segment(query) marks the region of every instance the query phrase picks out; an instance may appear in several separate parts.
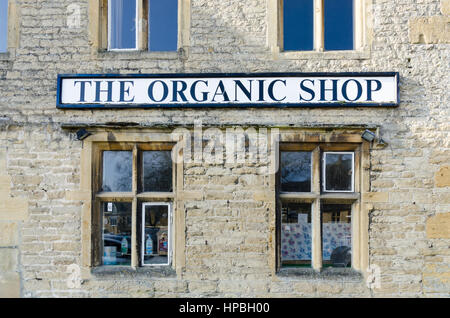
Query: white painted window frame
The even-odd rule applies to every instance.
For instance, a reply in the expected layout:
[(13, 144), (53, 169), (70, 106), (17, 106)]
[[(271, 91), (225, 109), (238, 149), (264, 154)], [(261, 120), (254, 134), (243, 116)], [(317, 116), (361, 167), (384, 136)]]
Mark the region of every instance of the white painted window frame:
[[(327, 152), (323, 152), (322, 163), (322, 186), (323, 192), (332, 193), (353, 193), (354, 191), (355, 185), (354, 187), (355, 179), (355, 156), (354, 152), (341, 152), (325, 151)], [(350, 154), (352, 155), (352, 169), (351, 186), (351, 190), (327, 190), (326, 187), (326, 156), (329, 154), (339, 154), (343, 155)]]
[[(143, 202), (142, 205), (142, 210), (141, 245), (141, 266), (144, 267), (166, 266), (170, 266), (172, 261), (172, 230), (173, 222), (172, 203), (168, 202)], [(146, 264), (144, 259), (145, 249), (145, 208), (148, 206), (167, 206), (168, 212), (168, 256), (167, 263), (159, 264)]]
[(138, 50), (140, 46), (139, 41), (139, 31), (138, 27), (139, 13), (139, 9), (141, 0), (133, 0), (136, 2), (135, 23), (135, 48), (129, 48), (125, 49), (119, 48), (111, 48), (111, 33), (112, 35), (111, 27), (112, 23), (111, 12), (111, 0), (108, 0), (108, 23), (107, 21), (108, 27), (108, 51), (123, 52), (136, 51)]

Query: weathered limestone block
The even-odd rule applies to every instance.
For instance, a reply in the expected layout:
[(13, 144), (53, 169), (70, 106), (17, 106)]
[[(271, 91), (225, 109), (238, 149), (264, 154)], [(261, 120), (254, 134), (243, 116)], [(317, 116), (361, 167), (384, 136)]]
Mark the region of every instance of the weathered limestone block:
[(441, 11), (443, 15), (450, 15), (450, 0), (442, 0), (441, 3)]
[(431, 239), (439, 239), (450, 238), (450, 213), (443, 213), (435, 215), (427, 220), (427, 225), (426, 229), (427, 237)]
[(387, 192), (372, 192), (370, 193), (364, 193), (363, 196), (363, 200), (367, 202), (388, 202), (389, 198), (389, 193)]
[(410, 32), (409, 34), (411, 43), (416, 44), (429, 44), (446, 43), (450, 43), (450, 16), (432, 16), (430, 17), (424, 17), (414, 18), (410, 20)]
[(1, 248), (0, 251), (0, 272), (12, 272), (17, 270), (18, 262), (18, 250), (15, 248)]
[(16, 298), (20, 297), (20, 277), (18, 273), (17, 273), (11, 272), (13, 273), (0, 273), (0, 298)]
[(444, 166), (436, 173), (435, 178), (435, 183), (436, 187), (446, 187), (450, 186), (450, 166)]
[(17, 223), (13, 222), (3, 222), (1, 223), (0, 224), (0, 247), (11, 247), (17, 245), (18, 241), (17, 240), (18, 235), (17, 234)]

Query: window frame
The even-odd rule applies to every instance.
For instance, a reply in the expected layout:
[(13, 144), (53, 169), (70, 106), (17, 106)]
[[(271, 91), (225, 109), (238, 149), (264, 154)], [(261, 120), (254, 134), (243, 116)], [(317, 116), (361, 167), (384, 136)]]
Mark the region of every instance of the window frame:
[[(91, 252), (91, 267), (99, 267), (130, 268), (143, 267), (140, 258), (140, 246), (142, 243), (139, 239), (139, 213), (142, 213), (139, 208), (147, 202), (157, 202), (160, 204), (169, 203), (175, 205), (177, 174), (177, 167), (178, 163), (172, 162), (172, 192), (139, 192), (139, 174), (141, 169), (138, 155), (144, 151), (166, 150), (176, 151), (175, 143), (170, 141), (166, 142), (143, 142), (135, 141), (133, 142), (96, 142), (92, 144), (93, 149), (92, 167), (92, 202), (91, 237), (92, 241)], [(111, 265), (104, 265), (102, 260), (103, 252), (103, 248), (101, 238), (103, 235), (102, 215), (101, 208), (103, 202), (132, 202), (131, 261), (131, 266)], [(132, 192), (109, 192), (101, 191), (103, 172), (103, 151), (132, 151)], [(159, 266), (173, 267), (173, 257), (170, 257), (171, 263)], [(168, 241), (176, 240), (172, 230)], [(175, 253), (172, 247), (171, 254)], [(173, 216), (173, 208), (171, 212)]]
[[(274, 267), (276, 272), (293, 269), (282, 266), (281, 243), (281, 209), (283, 202), (307, 203), (311, 204), (312, 242), (311, 250), (312, 254), (311, 269), (320, 272), (324, 266), (323, 260), (322, 237), (322, 204), (351, 204), (352, 269), (359, 271), (366, 268), (368, 263), (368, 216), (364, 193), (369, 191), (369, 180), (368, 169), (364, 168), (368, 165), (370, 145), (361, 138), (360, 134), (348, 134), (341, 132), (303, 133), (286, 131), (280, 133), (275, 149), (274, 159), (278, 162), (282, 151), (312, 151), (312, 167), (311, 192), (303, 193), (281, 192), (281, 167), (274, 177), (275, 191), (275, 231), (276, 243), (274, 247), (275, 261)], [(354, 192), (322, 192), (322, 152), (354, 152)]]
[[(172, 262), (172, 232), (172, 227), (174, 226), (173, 221), (173, 216), (172, 209), (173, 203), (169, 202), (142, 202), (141, 221), (141, 237), (140, 262), (140, 266), (145, 267), (170, 266)], [(167, 264), (144, 264), (145, 244), (145, 207), (148, 206), (163, 206), (163, 205), (167, 206), (168, 210), (168, 235), (169, 239), (168, 244), (168, 260)]]
[(354, 0), (354, 24), (353, 41), (354, 45), (353, 50), (336, 50), (326, 51), (324, 48), (324, 28), (323, 17), (324, 11), (323, 0), (314, 0), (313, 9), (314, 7), (313, 18), (313, 51), (284, 51), (283, 46), (283, 0), (268, 0), (268, 42), (274, 58), (287, 59), (365, 59), (370, 58), (370, 48), (372, 40), (372, 5), (371, 0)]

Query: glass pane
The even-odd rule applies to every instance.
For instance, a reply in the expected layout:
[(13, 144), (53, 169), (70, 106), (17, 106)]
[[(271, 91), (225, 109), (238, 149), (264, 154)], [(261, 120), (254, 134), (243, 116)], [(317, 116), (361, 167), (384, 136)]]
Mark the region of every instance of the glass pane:
[(281, 257), (283, 266), (311, 267), (311, 204), (305, 204), (289, 203), (287, 204), (283, 204), (282, 210), (281, 241)]
[(145, 192), (172, 192), (172, 166), (171, 151), (143, 151), (143, 174), (142, 178), (143, 190)]
[(325, 50), (353, 50), (354, 45), (353, 40), (353, 0), (324, 0), (324, 42)]
[(0, 0), (0, 52), (7, 52), (8, 27), (8, 0)]
[(325, 153), (325, 191), (353, 191), (352, 187), (353, 175), (353, 153)]
[(132, 204), (123, 202), (106, 202), (102, 204), (103, 206), (103, 265), (131, 265), (131, 226), (132, 221), (131, 214)]
[(178, 31), (178, 0), (149, 0), (149, 44), (149, 51), (177, 51)]
[(168, 230), (169, 218), (169, 205), (148, 205), (144, 204), (144, 219), (143, 223), (144, 227), (143, 234), (144, 232), (142, 245), (143, 259), (144, 264), (168, 264), (169, 242), (169, 234)]
[(351, 205), (339, 204), (324, 204), (322, 207), (322, 237), (323, 263), (324, 267), (351, 267)]
[(102, 191), (109, 192), (128, 192), (132, 191), (132, 151), (103, 151), (103, 176)]
[(283, 33), (284, 49), (285, 51), (294, 50), (304, 51), (313, 50), (313, 4), (314, 0), (283, 0)]
[(286, 192), (311, 192), (311, 152), (289, 152), (283, 151), (280, 156), (281, 166), (281, 191)]
[(110, 22), (110, 49), (134, 49), (137, 47), (136, 42), (136, 0), (109, 0)]

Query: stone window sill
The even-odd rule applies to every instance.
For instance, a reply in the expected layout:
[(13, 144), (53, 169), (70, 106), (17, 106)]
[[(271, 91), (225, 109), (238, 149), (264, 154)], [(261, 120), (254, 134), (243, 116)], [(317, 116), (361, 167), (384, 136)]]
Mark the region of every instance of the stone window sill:
[(352, 281), (359, 282), (363, 279), (363, 275), (359, 272), (351, 268), (323, 268), (320, 272), (315, 270), (311, 268), (282, 268), (277, 274), (278, 277), (283, 278), (297, 279), (314, 280), (329, 280)]
[(98, 60), (113, 60), (111, 59), (118, 60), (174, 60), (181, 59), (185, 58), (185, 54), (183, 49), (179, 49), (178, 51), (174, 52), (151, 52), (142, 50), (130, 51), (110, 51), (102, 50), (98, 51), (97, 56)]
[(312, 51), (280, 51), (276, 53), (277, 59), (286, 60), (301, 60), (305, 59), (312, 60), (318, 59), (323, 60), (361, 60), (370, 59), (371, 55), (369, 50), (356, 50), (354, 51), (326, 51), (322, 52)]
[(91, 274), (94, 276), (99, 278), (104, 277), (118, 276), (126, 278), (142, 277), (157, 278), (172, 278), (176, 277), (176, 271), (169, 266), (157, 266), (139, 267), (134, 269), (130, 267), (126, 266), (103, 266), (99, 267), (91, 268)]

